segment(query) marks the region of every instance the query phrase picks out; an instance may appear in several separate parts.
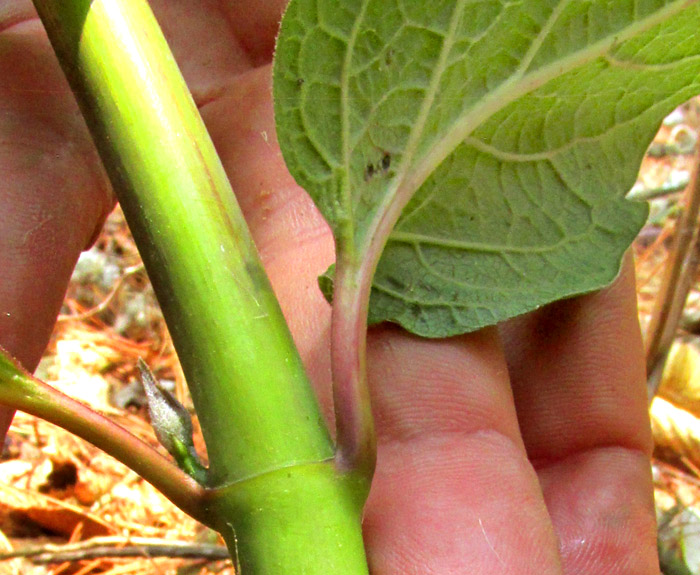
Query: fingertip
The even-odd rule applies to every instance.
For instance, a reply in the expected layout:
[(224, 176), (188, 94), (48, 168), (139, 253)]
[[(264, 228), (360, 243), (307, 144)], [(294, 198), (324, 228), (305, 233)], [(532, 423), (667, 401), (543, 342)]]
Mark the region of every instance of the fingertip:
[(287, 4), (287, 0), (269, 0), (264, 2), (232, 2), (223, 4), (227, 17), (233, 28), (240, 43), (246, 50), (253, 65), (259, 66), (271, 61), (274, 52), (275, 42), (281, 19)]

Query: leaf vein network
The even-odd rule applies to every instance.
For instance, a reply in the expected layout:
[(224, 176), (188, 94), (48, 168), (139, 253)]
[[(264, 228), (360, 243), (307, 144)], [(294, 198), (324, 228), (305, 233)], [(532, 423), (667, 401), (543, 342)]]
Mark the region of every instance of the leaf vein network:
[(527, 69), (521, 65), (518, 71), (502, 82), (500, 86), (487, 95), (479, 104), (465, 110), (456, 120), (452, 128), (424, 154), (419, 163), (414, 169), (414, 175), (410, 181), (413, 191), (417, 190), (434, 169), (438, 165), (458, 147), (460, 143), (467, 139), (480, 124), (519, 98), (536, 90), (566, 71), (578, 68), (604, 55), (613, 47), (649, 29), (672, 14), (680, 11), (688, 5), (688, 0), (676, 0), (648, 17), (639, 20), (623, 29), (607, 35), (561, 59), (525, 74)]

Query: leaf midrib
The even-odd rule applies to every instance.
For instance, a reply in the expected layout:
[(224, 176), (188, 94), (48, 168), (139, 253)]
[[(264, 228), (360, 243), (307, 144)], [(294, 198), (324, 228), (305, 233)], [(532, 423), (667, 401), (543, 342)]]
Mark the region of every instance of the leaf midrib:
[(428, 151), (414, 169), (398, 185), (394, 197), (408, 200), (416, 192), (435, 169), (483, 122), (521, 97), (569, 71), (573, 70), (602, 56), (612, 48), (652, 28), (697, 2), (697, 0), (678, 0), (668, 6), (614, 34), (607, 36), (561, 60), (553, 62), (528, 75), (525, 74), (531, 61), (519, 68), (517, 72), (459, 118), (452, 129)]
[[(516, 73), (458, 118), (452, 128), (415, 163), (413, 156), (421, 139), (437, 91), (432, 88), (438, 86), (444, 67), (444, 61), (452, 44), (447, 42), (454, 37), (448, 34), (442, 48), (439, 61), (442, 65), (437, 65), (431, 83), (431, 88), (422, 105), (419, 117), (405, 150), (399, 171), (383, 195), (382, 200), (372, 219), (367, 225), (360, 252), (367, 252), (375, 241), (385, 241), (404, 207), (414, 194), (441, 163), (486, 120), (515, 101), (567, 72), (580, 67), (604, 55), (614, 47), (652, 28), (697, 2), (697, 0), (678, 0), (646, 17), (567, 56), (528, 74), (528, 69), (554, 24), (570, 1), (564, 0), (555, 9), (528, 51)], [(453, 31), (460, 17), (465, 3), (461, 0), (455, 10), (449, 31)], [(346, 169), (349, 173), (349, 154), (346, 158)], [(349, 149), (349, 141), (346, 136), (345, 145)]]
[(416, 232), (393, 231), (389, 240), (393, 242), (414, 245), (427, 245), (431, 247), (439, 247), (447, 249), (456, 249), (462, 251), (468, 251), (490, 253), (542, 254), (554, 251), (566, 244), (577, 242), (588, 235), (595, 225), (591, 224), (584, 231), (572, 236), (562, 237), (557, 243), (538, 246), (518, 246), (505, 244), (478, 242), (428, 235)]
[[(392, 208), (397, 207), (397, 198), (400, 188), (400, 184), (404, 179), (412, 163), (412, 159), (418, 148), (420, 142), (439, 88), (440, 80), (457, 33), (457, 27), (466, 4), (469, 0), (459, 0), (455, 6), (447, 33), (441, 47), (440, 54), (426, 94), (422, 101), (420, 110), (409, 139), (403, 151), (401, 164), (396, 177), (392, 179), (375, 212), (375, 216), (366, 229), (362, 243), (358, 251), (363, 254), (369, 252), (373, 244), (378, 241), (383, 244), (386, 240), (398, 217), (398, 213), (392, 215)], [(344, 146), (348, 153), (345, 159), (346, 174), (350, 172), (350, 148), (348, 134), (344, 133)], [(346, 100), (344, 108), (344, 128), (347, 123), (346, 120), (349, 108)], [(399, 212), (406, 203), (398, 201)], [(357, 236), (353, 234), (353, 241), (358, 241)], [(373, 250), (377, 256), (381, 250)], [(350, 60), (346, 58), (346, 65)], [(367, 5), (365, 1), (363, 8)]]
[[(461, 18), (467, 0), (459, 0), (455, 7), (448, 31), (442, 44), (435, 71), (432, 76), (428, 90), (422, 102), (418, 117), (414, 124), (416, 129), (412, 130), (403, 155), (399, 173), (394, 181), (399, 182), (403, 180), (412, 163), (413, 157), (423, 136), (440, 84), (441, 78), (446, 66), (447, 60), (453, 46), (457, 30), (457, 26)], [(387, 203), (393, 202), (389, 191), (384, 197), (389, 199)], [(384, 202), (380, 206), (379, 213), (383, 212)]]
[[(347, 49), (341, 70), (340, 84), (341, 88), (341, 108), (342, 112), (341, 119), (342, 123), (341, 132), (343, 151), (343, 161), (344, 171), (341, 195), (343, 203), (344, 219), (344, 225), (337, 230), (346, 248), (351, 243), (355, 235), (355, 219), (349, 216), (353, 213), (352, 207), (353, 203), (352, 192), (349, 185), (349, 178), (352, 150), (350, 144), (350, 114), (349, 77), (351, 72), (354, 47), (370, 0), (364, 0), (349, 36)], [(340, 241), (335, 241), (340, 246)]]

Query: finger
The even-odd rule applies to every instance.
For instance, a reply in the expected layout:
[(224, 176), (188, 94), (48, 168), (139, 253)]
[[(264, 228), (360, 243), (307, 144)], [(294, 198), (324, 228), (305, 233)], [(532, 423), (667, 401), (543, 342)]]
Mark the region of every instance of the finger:
[(286, 1), (280, 0), (231, 2), (222, 0), (150, 0), (150, 4), (197, 103), (201, 105), (214, 99), (241, 73), (271, 61), (278, 27)]
[(222, 2), (215, 0), (150, 0), (149, 3), (193, 95), (196, 102), (200, 105), (214, 99), (222, 88), (232, 82), (236, 75), (252, 68), (252, 58), (239, 40)]
[(612, 287), (595, 294), (560, 302), (505, 327), (503, 331), (520, 423), (526, 447), (537, 468), (551, 515), (561, 543), (566, 574), (657, 574), (658, 570), (649, 459), (651, 443), (644, 379), (644, 361), (636, 310), (633, 268), (628, 258), (621, 276)]
[(239, 2), (233, 2), (220, 0), (223, 9), (242, 46), (246, 49), (253, 64), (257, 66), (271, 62), (274, 44), (282, 15), (288, 0), (274, 0)]
[[(36, 255), (18, 258), (26, 263), (25, 275), (29, 277), (40, 264), (48, 276), (55, 279), (55, 284), (45, 283), (47, 293), (63, 285), (75, 258), (75, 245), (90, 243), (76, 240), (84, 234), (91, 238), (96, 232), (95, 223), (101, 220), (111, 205), (111, 198), (85, 128), (30, 2), (1, 0), (0, 5), (0, 30), (4, 30), (2, 68), (3, 77), (14, 80), (3, 84), (4, 91), (0, 95), (3, 116), (0, 131), (4, 141), (13, 145), (11, 153), (3, 155), (5, 170), (14, 172), (13, 189), (21, 192), (41, 186), (39, 180), (62, 183), (61, 200), (54, 205), (45, 192), (34, 211), (50, 214), (52, 210), (73, 216), (61, 218), (54, 218), (57, 229), (48, 229), (44, 223), (45, 238), (62, 239), (62, 234), (74, 234), (63, 245), (67, 255), (55, 253), (56, 260), (53, 265), (41, 258), (54, 255), (55, 250), (47, 250), (34, 243)], [(200, 97), (205, 99), (219, 86), (215, 82), (225, 83), (227, 74), (234, 75), (249, 66), (241, 50), (226, 50), (231, 37), (230, 30), (222, 25), (222, 9), (218, 2), (202, 2), (206, 10), (198, 10), (199, 18), (187, 18), (187, 6), (182, 2), (153, 2), (165, 28), (169, 31)], [(31, 334), (31, 343), (15, 343), (11, 347), (29, 365), (36, 361), (47, 339)], [(40, 298), (45, 310), (37, 314), (36, 329), (48, 331), (45, 318), (55, 316), (60, 297)], [(251, 2), (250, 17), (262, 14), (262, 23), (272, 30), (273, 12), (270, 2), (264, 9)], [(27, 327), (34, 322), (25, 322), (16, 314), (17, 323), (2, 329), (18, 342), (28, 340), (23, 333), (14, 329), (18, 324)], [(3, 187), (5, 214), (15, 213), (16, 200), (10, 198), (10, 187)], [(22, 158), (41, 157), (46, 163), (35, 171), (21, 164)], [(7, 241), (19, 234), (24, 235), (23, 229), (6, 226)], [(210, 44), (215, 48), (202, 56), (202, 47)], [(15, 153), (21, 144), (26, 153)], [(75, 226), (76, 213), (81, 221)], [(52, 165), (48, 159), (52, 157), (56, 160)], [(26, 180), (33, 177), (34, 185)], [(22, 221), (31, 222), (26, 216)]]
[(368, 362), (379, 441), (378, 464), (364, 523), (372, 572), (384, 575), (438, 573), (447, 575), (469, 573), (526, 575), (533, 574), (557, 575), (561, 573), (556, 541), (536, 475), (526, 456), (519, 432), (505, 362), (494, 329), (444, 341), (426, 340), (404, 334), (400, 330), (383, 328), (371, 334)]
[(0, 269), (7, 280), (0, 282), (0, 342), (19, 358), (28, 369), (33, 369), (46, 344), (71, 271), (80, 251), (89, 244), (112, 205), (111, 194), (88, 134), (66, 82), (33, 10), (26, 4), (14, 4), (15, 10), (10, 11), (6, 2), (0, 12), (6, 18), (0, 25), (0, 76), (4, 79), (0, 87), (0, 172), (2, 176), (0, 191)]
[[(269, 63), (272, 59), (275, 39), (287, 0), (247, 0), (232, 2), (228, 0), (148, 0), (165, 32), (179, 62), (197, 62), (205, 67), (217, 68), (224, 62), (239, 62), (248, 67), (255, 67)], [(218, 52), (215, 46), (220, 46), (225, 53)]]
[[(0, 318), (0, 339), (30, 370), (37, 361), (46, 343), (72, 268), (80, 251), (90, 243), (112, 205), (112, 198), (88, 133), (30, 2), (2, 0), (0, 4), (0, 43), (3, 49), (0, 59), (0, 74), (7, 79), (0, 88), (0, 165), (5, 181), (0, 192), (1, 224), (0, 241), (5, 249), (0, 259), (1, 269), (25, 280), (4, 283), (0, 299), (6, 315)], [(192, 2), (154, 2), (157, 10), (201, 99), (211, 98), (220, 85), (230, 80), (232, 75), (250, 67), (248, 55), (238, 45), (219, 2), (203, 2), (194, 19)], [(26, 285), (35, 283), (39, 273), (47, 280), (29, 290)], [(272, 14), (269, 6), (264, 9), (252, 8), (253, 13)], [(33, 317), (27, 318), (30, 309)]]
[[(0, 271), (0, 344), (17, 358), (30, 371), (35, 368), (47, 343), (71, 273), (80, 251), (90, 244), (112, 206), (111, 193), (74, 100), (32, 7), (28, 2), (0, 2), (0, 112)], [(0, 439), (11, 422), (13, 411), (2, 407), (0, 411)]]

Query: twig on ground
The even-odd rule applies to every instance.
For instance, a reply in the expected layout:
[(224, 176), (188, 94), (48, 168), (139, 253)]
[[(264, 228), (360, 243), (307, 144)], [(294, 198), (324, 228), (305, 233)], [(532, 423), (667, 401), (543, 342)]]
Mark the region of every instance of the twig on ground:
[(229, 559), (229, 554), (227, 548), (220, 545), (191, 543), (154, 538), (124, 537), (109, 536), (92, 538), (86, 541), (61, 545), (48, 544), (43, 546), (33, 547), (0, 553), (0, 560), (6, 560), (20, 557), (30, 559), (37, 564), (61, 563), (102, 558), (119, 558), (132, 557), (149, 558), (160, 557), (217, 560)]
[(72, 320), (84, 320), (102, 312), (109, 306), (111, 302), (125, 283), (126, 279), (140, 272), (144, 271), (145, 267), (143, 263), (139, 263), (125, 269), (123, 273), (119, 278), (116, 284), (105, 298), (97, 305), (83, 312), (75, 314), (63, 314), (59, 315), (56, 321), (61, 322)]
[(627, 198), (631, 200), (640, 201), (647, 201), (664, 197), (683, 191), (689, 185), (689, 180), (685, 178), (676, 183), (665, 183), (659, 186), (650, 188), (642, 188), (634, 189), (628, 194)]
[(660, 383), (661, 375), (681, 317), (687, 296), (695, 277), (700, 259), (698, 251), (698, 214), (700, 210), (700, 145), (695, 154), (693, 174), (686, 193), (687, 199), (685, 208), (679, 221), (674, 236), (674, 242), (654, 307), (647, 332), (646, 345), (647, 373), (647, 387), (649, 402), (654, 397)]

